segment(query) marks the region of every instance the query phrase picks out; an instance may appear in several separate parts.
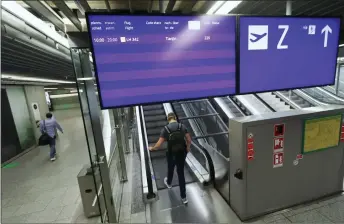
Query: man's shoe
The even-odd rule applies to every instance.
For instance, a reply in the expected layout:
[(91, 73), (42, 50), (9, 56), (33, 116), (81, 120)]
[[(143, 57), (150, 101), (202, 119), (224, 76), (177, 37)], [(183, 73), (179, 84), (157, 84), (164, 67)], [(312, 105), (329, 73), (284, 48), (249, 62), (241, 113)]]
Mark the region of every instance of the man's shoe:
[(167, 183), (168, 178), (166, 176), (164, 179), (164, 183), (168, 189), (171, 189), (173, 187)]
[(188, 202), (187, 198), (182, 198), (182, 200), (183, 204), (187, 204)]
[(57, 159), (54, 157), (49, 160), (54, 161)]

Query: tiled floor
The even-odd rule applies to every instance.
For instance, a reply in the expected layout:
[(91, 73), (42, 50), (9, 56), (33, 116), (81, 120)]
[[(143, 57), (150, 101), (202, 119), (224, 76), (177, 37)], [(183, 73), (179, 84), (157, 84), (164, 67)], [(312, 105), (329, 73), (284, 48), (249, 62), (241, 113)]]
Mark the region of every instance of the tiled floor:
[(60, 134), (57, 143), (57, 150), (58, 156), (55, 162), (49, 161), (49, 150), (48, 146), (38, 147), (14, 161), (19, 164), (16, 168), (2, 168), (2, 223), (86, 223), (95, 223), (99, 219), (87, 219), (83, 214), (83, 209), (76, 177), (83, 165), (90, 163), (86, 144), (83, 122), (81, 117), (80, 110), (66, 110), (53, 113), (64, 129), (64, 134)]

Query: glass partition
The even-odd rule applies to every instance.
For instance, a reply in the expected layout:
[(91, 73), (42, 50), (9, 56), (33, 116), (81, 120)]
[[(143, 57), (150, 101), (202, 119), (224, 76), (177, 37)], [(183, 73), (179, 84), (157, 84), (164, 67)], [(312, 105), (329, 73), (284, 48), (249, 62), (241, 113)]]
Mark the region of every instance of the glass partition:
[(90, 161), (89, 169), (92, 170), (92, 174), (95, 188), (95, 197), (91, 206), (97, 206), (100, 212), (100, 218), (103, 223), (108, 222), (113, 223), (118, 221), (121, 198), (123, 187), (123, 182), (127, 180), (124, 152), (128, 150), (127, 135), (128, 130), (124, 131), (127, 126), (123, 120), (127, 119), (126, 111), (122, 109), (101, 110), (97, 90), (97, 84), (94, 75), (93, 65), (90, 59), (91, 55), (89, 49), (73, 48), (71, 54), (77, 82), (78, 92), (85, 131)]

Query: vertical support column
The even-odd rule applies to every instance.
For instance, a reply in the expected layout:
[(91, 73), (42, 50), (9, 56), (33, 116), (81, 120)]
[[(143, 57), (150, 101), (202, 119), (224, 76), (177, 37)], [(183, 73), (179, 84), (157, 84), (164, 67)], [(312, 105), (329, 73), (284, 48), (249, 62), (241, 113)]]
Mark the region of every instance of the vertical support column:
[(127, 113), (128, 109), (127, 108), (123, 108), (121, 112), (122, 114), (121, 119), (122, 117), (123, 129), (124, 137), (123, 141), (125, 142), (125, 153), (129, 153), (130, 152), (129, 141), (129, 134), (128, 115), (128, 111)]
[(119, 155), (120, 164), (121, 168), (121, 181), (127, 181), (126, 162), (125, 163), (124, 148), (125, 144), (123, 140), (124, 140), (123, 131), (123, 125), (121, 117), (122, 109), (114, 109), (113, 112), (115, 125), (116, 127), (116, 134), (117, 144), (117, 148)]
[(341, 68), (339, 64), (337, 63), (336, 69), (336, 73), (335, 88), (335, 94), (338, 95), (339, 91), (339, 86), (340, 72), (340, 68)]
[[(292, 14), (292, 1), (288, 0), (287, 2), (286, 0), (286, 15), (289, 16)], [(289, 99), (291, 99), (292, 94), (292, 90), (289, 90)]]
[(88, 103), (90, 117), (93, 130), (95, 146), (98, 158), (98, 163), (97, 164), (99, 167), (101, 175), (102, 186), (104, 194), (105, 203), (107, 211), (108, 219), (108, 223), (113, 223), (117, 222), (116, 217), (116, 212), (113, 204), (111, 184), (108, 165), (106, 157), (105, 149), (102, 134), (102, 130), (100, 121), (100, 117), (97, 97), (95, 93), (94, 86), (94, 82), (88, 52), (81, 52), (80, 57), (81, 65), (84, 77), (85, 78), (90, 78), (89, 80), (85, 80), (85, 87)]
[(286, 15), (292, 15), (292, 1), (288, 0), (286, 3)]

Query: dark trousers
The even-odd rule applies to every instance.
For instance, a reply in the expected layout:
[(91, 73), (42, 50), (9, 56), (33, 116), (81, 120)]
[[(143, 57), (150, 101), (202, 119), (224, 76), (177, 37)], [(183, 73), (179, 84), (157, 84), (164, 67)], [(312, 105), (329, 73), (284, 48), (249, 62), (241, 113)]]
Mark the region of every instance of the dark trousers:
[(186, 152), (174, 153), (168, 152), (167, 155), (168, 171), (167, 178), (167, 183), (170, 185), (172, 181), (174, 172), (175, 165), (177, 168), (177, 172), (179, 181), (180, 193), (181, 198), (186, 198), (185, 175), (184, 177), (184, 167), (186, 156)]
[(54, 158), (56, 154), (56, 136), (52, 137), (51, 136), (49, 140), (50, 152), (50, 158)]

